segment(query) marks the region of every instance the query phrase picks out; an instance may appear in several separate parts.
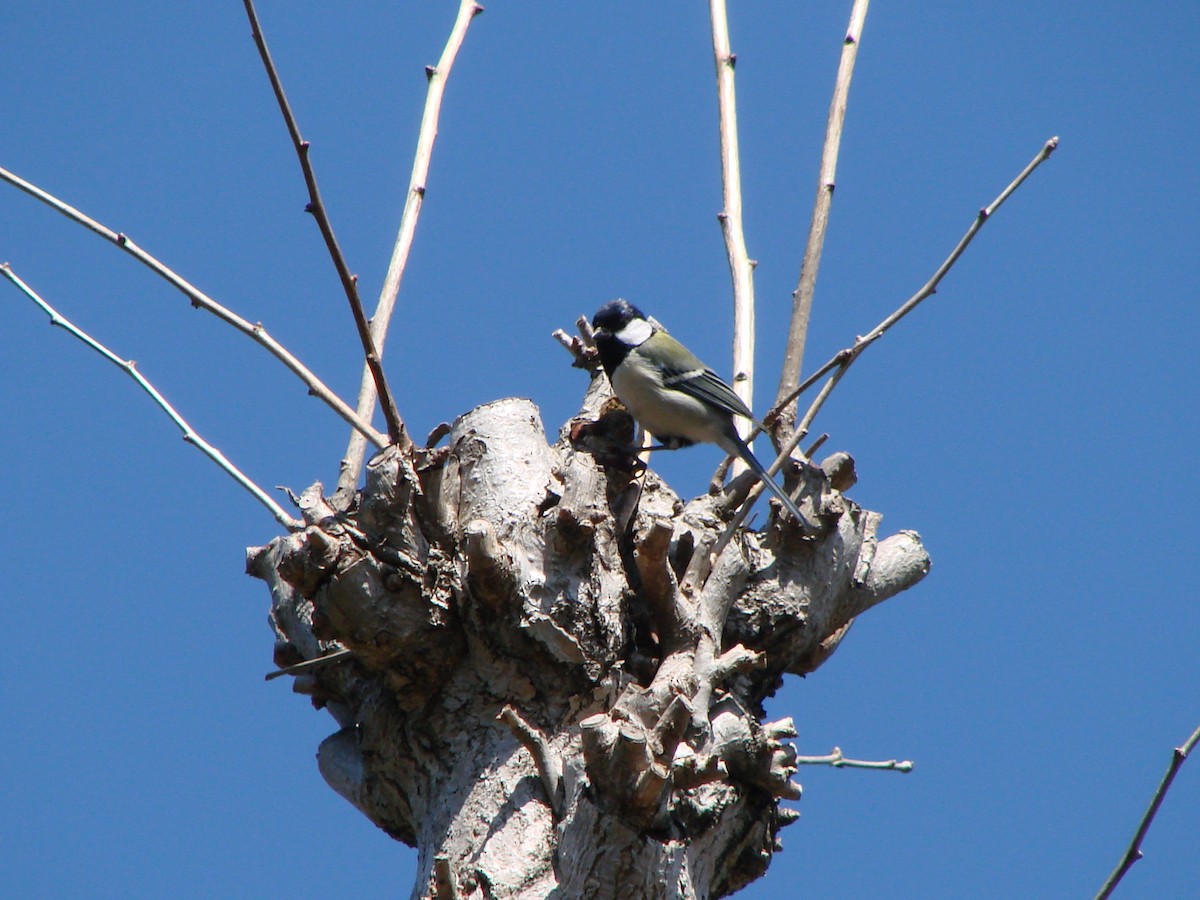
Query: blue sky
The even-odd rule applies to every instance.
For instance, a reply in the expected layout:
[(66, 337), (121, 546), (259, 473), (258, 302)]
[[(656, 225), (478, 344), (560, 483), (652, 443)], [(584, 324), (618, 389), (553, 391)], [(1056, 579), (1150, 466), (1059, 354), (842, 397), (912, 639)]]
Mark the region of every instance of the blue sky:
[[(926, 582), (865, 615), (827, 666), (779, 692), (770, 712), (796, 717), (801, 753), (915, 759), (913, 774), (802, 769), (805, 797), (767, 876), (741, 897), (1090, 897), (1118, 859), (1175, 747), (1200, 723), (1194, 559), (1196, 406), (1200, 5), (946, 1), (872, 6), (858, 62), (807, 358), (809, 369), (874, 325), (923, 283), (973, 218), (1053, 134), (1062, 146), (987, 226), (935, 296), (859, 360), (816, 423), (859, 462), (855, 500), (886, 515), (886, 528), (919, 530), (935, 561)], [(243, 550), (278, 533), (272, 518), (190, 447), (125, 376), (58, 331), (8, 285), (0, 283), (0, 466), (6, 472), (3, 609), (8, 640), (0, 673), (0, 880), (17, 896), (407, 896), (416, 855), (375, 829), (319, 779), (314, 748), (336, 725), (274, 680), (265, 588), (242, 574)], [(549, 335), (615, 295), (643, 305), (720, 371), (729, 372), (729, 281), (720, 234), (715, 90), (704, 5), (538, 2), (492, 5), (473, 25), (449, 87), (424, 212), (388, 348), (387, 369), (416, 435), (498, 396), (531, 396), (552, 431), (574, 412), (586, 383)], [(130, 235), (240, 314), (263, 323), (345, 397), (359, 376), (354, 328), (315, 227), (302, 212), (305, 191), (238, 4), (47, 2), (2, 8), (0, 163)], [(0, 257), (74, 320), (138, 365), (204, 434), (264, 486), (333, 483), (347, 429), (274, 360), (113, 248), (9, 187), (0, 190)], [(454, 16), (454, 3), (332, 4), (263, 0), (259, 9), (348, 259), (372, 297), (385, 269), (407, 181), (425, 81)], [(850, 3), (733, 5), (748, 244), (757, 261), (759, 409), (772, 391), (808, 219), (830, 88)], [(1200, 883), (1200, 771), (1183, 768), (1119, 897), (1189, 896)], [(702, 491), (718, 453), (702, 447), (654, 459), (680, 493)]]

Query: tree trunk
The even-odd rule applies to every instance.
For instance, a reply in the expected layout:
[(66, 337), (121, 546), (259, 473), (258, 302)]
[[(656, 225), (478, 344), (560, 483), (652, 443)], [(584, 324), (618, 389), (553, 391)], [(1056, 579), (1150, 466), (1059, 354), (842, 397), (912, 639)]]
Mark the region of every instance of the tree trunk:
[(270, 584), (277, 664), (288, 667), (347, 647), (349, 654), (296, 670), (295, 688), (332, 713), (342, 728), (320, 745), (318, 763), (329, 784), (392, 836), (420, 850), (415, 897), (717, 898), (764, 874), (783, 826), (797, 816), (778, 801), (797, 798), (791, 720), (764, 724), (762, 704), (787, 673), (806, 674), (829, 658), (855, 615), (920, 580), (930, 560), (912, 531), (877, 540), (878, 514), (864, 511), (840, 493), (854, 481), (852, 460), (840, 453), (819, 467), (800, 462), (786, 475), (811, 528), (772, 515), (763, 532), (741, 529), (713, 561), (709, 553), (752, 482), (750, 475), (684, 505), (656, 476), (628, 456), (634, 424), (595, 375), (581, 412), (548, 447), (537, 408), (525, 399), (500, 400), (472, 410), (453, 424), (444, 447), (384, 450), (369, 463), (365, 486), (349, 510), (332, 509), (317, 483), (300, 498), (307, 528), (249, 552), (248, 570)]

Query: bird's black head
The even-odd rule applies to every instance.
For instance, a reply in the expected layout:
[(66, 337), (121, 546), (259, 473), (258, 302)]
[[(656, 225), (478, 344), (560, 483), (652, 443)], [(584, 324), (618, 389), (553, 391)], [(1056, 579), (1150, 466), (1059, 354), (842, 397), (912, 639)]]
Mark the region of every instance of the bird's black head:
[[(624, 360), (632, 348), (648, 337), (651, 330), (642, 312), (636, 307), (621, 298), (605, 303), (595, 314), (592, 321), (595, 343), (602, 364), (610, 380), (617, 366)], [(647, 332), (638, 339), (631, 340), (630, 323), (641, 323), (641, 330)], [(633, 331), (640, 330), (635, 327)]]
[(646, 319), (645, 315), (637, 308), (623, 299), (616, 299), (606, 303), (597, 311), (592, 320), (594, 330), (602, 330), (614, 335), (618, 333), (630, 322), (636, 319)]

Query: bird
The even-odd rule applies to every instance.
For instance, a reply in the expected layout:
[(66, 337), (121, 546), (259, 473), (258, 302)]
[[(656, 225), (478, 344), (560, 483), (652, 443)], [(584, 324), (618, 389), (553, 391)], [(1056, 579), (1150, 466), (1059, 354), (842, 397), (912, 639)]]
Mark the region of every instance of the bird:
[(653, 319), (625, 300), (617, 298), (602, 305), (592, 318), (593, 336), (598, 355), (615, 395), (644, 429), (652, 433), (664, 449), (678, 449), (698, 443), (711, 443), (744, 462), (802, 526), (809, 525), (795, 503), (771, 477), (736, 430), (735, 416), (757, 423), (750, 409), (731, 387)]

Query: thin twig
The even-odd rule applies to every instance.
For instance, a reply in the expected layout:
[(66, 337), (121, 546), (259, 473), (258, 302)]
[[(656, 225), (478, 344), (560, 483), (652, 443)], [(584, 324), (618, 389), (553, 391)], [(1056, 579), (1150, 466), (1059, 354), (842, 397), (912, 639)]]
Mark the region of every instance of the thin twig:
[(793, 450), (807, 432), (807, 427), (814, 418), (835, 384), (865, 349), (879, 339), (894, 325), (906, 316), (922, 302), (935, 293), (940, 282), (961, 256), (983, 225), (1007, 199), (1058, 147), (1058, 137), (1051, 137), (1022, 171), (988, 206), (981, 209), (959, 242), (923, 287), (867, 334), (856, 339), (854, 345), (839, 352), (822, 368), (823, 372), (836, 369), (827, 385), (813, 402), (793, 437), (787, 442)]
[(140, 247), (126, 235), (112, 230), (56, 197), (0, 167), (0, 179), (14, 186), (117, 246), (167, 281), (188, 298), (193, 306), (204, 309), (248, 336), (265, 348), (306, 384), (310, 393), (322, 400), (368, 440), (380, 447), (387, 445), (387, 438), (371, 426), (369, 422), (353, 410), (313, 373), (272, 337), (260, 323), (252, 323), (218, 303)]
[(777, 419), (784, 408), (834, 369), (848, 367), (866, 347), (881, 337), (888, 329), (936, 291), (938, 284), (961, 255), (985, 222), (1020, 185), (1057, 149), (1059, 138), (1055, 136), (1048, 140), (1036, 156), (990, 205), (981, 209), (967, 231), (948, 257), (924, 286), (865, 336), (858, 337), (853, 345), (838, 351), (823, 365), (809, 376), (789, 394), (780, 398), (762, 419), (768, 426)]
[(811, 460), (817, 451), (829, 438), (829, 434), (827, 432), (820, 435), (808, 448), (803, 451), (804, 456)]
[(13, 271), (7, 262), (0, 265), (0, 273), (18, 288), (49, 316), (52, 325), (62, 328), (127, 373), (155, 402), (179, 428), (185, 441), (199, 449), (269, 510), (276, 520), (288, 530), (297, 530), (303, 527), (303, 523), (289, 515), (257, 485), (235, 466), (216, 448), (203, 439), (164, 397), (137, 369), (135, 361), (123, 359), (61, 315)]
[[(316, 221), (349, 303), (363, 349), (367, 368), (370, 373), (380, 399), (391, 442), (405, 447), (412, 446), (387, 383), (357, 288), (357, 276), (351, 273), (336, 237), (326, 208), (322, 199), (310, 157), (310, 143), (303, 138), (270, 53), (252, 0), (243, 0), (251, 31), (298, 158), (310, 199), (306, 209)], [(368, 411), (360, 414), (369, 419)]]
[[(434, 143), (437, 135), (441, 105), (446, 83), (470, 23), (484, 8), (471, 0), (460, 0), (459, 9), (449, 37), (437, 65), (426, 67), (428, 87), (406, 199), (397, 236), (378, 302), (371, 320), (371, 332), (377, 352), (382, 357), (389, 325), (411, 249), (425, 194)], [(342, 462), (337, 486), (340, 493), (352, 491), (357, 484), (365, 451), (365, 441), (356, 433), (352, 435)], [(368, 416), (375, 405), (375, 385), (369, 371), (364, 368), (357, 404), (360, 416)]]
[(846, 361), (835, 369), (833, 373), (820, 390), (789, 440), (781, 447), (780, 456), (777, 460), (782, 466), (782, 459), (791, 454), (799, 444), (807, 435), (812, 422), (827, 399), (848, 369), (854, 357), (848, 357)]
[(914, 767), (914, 762), (907, 760), (899, 761), (894, 759), (883, 761), (876, 761), (858, 760), (846, 758), (839, 747), (834, 747), (832, 752), (825, 756), (796, 756), (795, 764), (826, 765), (836, 768), (848, 767), (897, 771), (906, 773), (912, 771)]
[(1200, 727), (1198, 727), (1182, 746), (1174, 749), (1170, 764), (1149, 805), (1129, 846), (1119, 864), (1110, 875), (1096, 896), (1096, 900), (1106, 900), (1127, 872), (1143, 855), (1140, 848), (1144, 838), (1160, 806), (1178, 771), (1190, 753), (1200, 741)]
[[(749, 257), (744, 235), (735, 85), (736, 56), (731, 50), (725, 0), (710, 0), (711, 31), (717, 83), (723, 198), (723, 210), (718, 216), (725, 244), (732, 281), (734, 306), (733, 367), (732, 388), (753, 409), (755, 321), (753, 272), (754, 264)], [(743, 437), (751, 424), (738, 418), (737, 426)], [(737, 459), (734, 464), (734, 474), (744, 470), (744, 465)]]
[[(869, 0), (855, 0), (846, 33), (829, 111), (816, 194), (809, 232), (801, 266), (798, 286), (793, 293), (793, 309), (788, 340), (777, 397), (785, 397), (795, 390), (799, 378), (819, 267), (836, 181), (836, 170), (851, 80), (867, 12)], [(795, 403), (787, 402), (781, 410), (781, 426), (772, 430), (777, 434), (790, 430), (795, 420)]]
[(323, 666), (351, 655), (353, 651), (348, 648), (342, 648), (325, 655), (305, 660), (301, 662), (272, 671), (264, 676), (264, 680), (269, 681), (285, 675), (294, 674)]
[[(783, 443), (778, 456), (768, 468), (769, 475), (774, 476), (807, 435), (809, 426), (834, 388), (857, 357), (925, 299), (935, 293), (939, 283), (961, 255), (984, 223), (1058, 146), (1058, 137), (1052, 137), (1034, 158), (1010, 184), (986, 207), (981, 209), (963, 237), (925, 285), (866, 335), (858, 338), (853, 346), (840, 351), (815, 373), (804, 381), (793, 393), (797, 396), (827, 373), (832, 373), (787, 441)], [(749, 491), (739, 510), (710, 550), (709, 563), (718, 558), (749, 513), (751, 507), (765, 488), (759, 481)], [(690, 568), (684, 582), (684, 589), (690, 590), (708, 576), (701, 561)], [(780, 409), (796, 397), (791, 396), (781, 399), (764, 419), (770, 421), (779, 414)]]
[(556, 329), (551, 336), (563, 346), (574, 358), (573, 366), (589, 370), (593, 370), (599, 366), (599, 357), (594, 347), (588, 345), (579, 335), (570, 335), (562, 329)]

